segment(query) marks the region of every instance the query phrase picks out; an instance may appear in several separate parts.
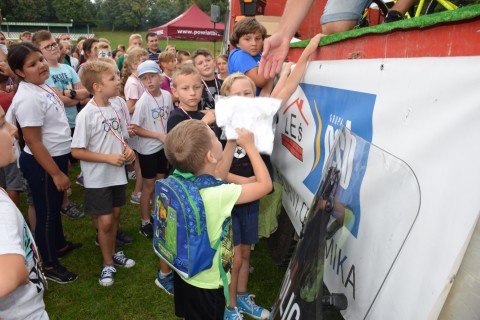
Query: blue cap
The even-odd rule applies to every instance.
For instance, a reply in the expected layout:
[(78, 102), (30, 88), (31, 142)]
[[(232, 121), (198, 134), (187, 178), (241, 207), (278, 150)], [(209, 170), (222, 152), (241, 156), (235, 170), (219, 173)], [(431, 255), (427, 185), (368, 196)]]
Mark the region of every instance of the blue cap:
[(138, 77), (142, 76), (143, 74), (150, 73), (161, 73), (161, 71), (159, 67), (155, 62), (151, 60), (148, 60), (143, 62), (138, 66), (137, 71)]

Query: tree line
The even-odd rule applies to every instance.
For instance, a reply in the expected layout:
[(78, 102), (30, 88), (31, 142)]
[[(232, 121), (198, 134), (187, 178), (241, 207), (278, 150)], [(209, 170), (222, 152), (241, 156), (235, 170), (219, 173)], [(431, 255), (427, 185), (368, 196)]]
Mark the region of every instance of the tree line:
[(3, 16), (7, 21), (28, 22), (69, 22), (73, 20), (74, 24), (89, 24), (104, 30), (117, 30), (132, 31), (143, 30), (164, 24), (188, 9), (195, 2), (205, 12), (210, 16), (210, 5), (215, 4), (220, 6), (222, 17), (224, 16), (227, 0), (195, 0), (94, 0), (0, 0), (0, 7)]

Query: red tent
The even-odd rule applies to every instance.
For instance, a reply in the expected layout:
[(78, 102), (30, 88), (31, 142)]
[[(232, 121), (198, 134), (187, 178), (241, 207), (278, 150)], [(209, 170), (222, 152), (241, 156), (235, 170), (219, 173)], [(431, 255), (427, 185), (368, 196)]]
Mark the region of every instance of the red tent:
[(214, 23), (210, 21), (210, 17), (195, 4), (193, 4), (188, 10), (164, 25), (150, 29), (149, 32), (155, 32), (160, 38), (164, 38), (199, 40), (205, 40), (209, 41), (218, 40), (222, 40), (222, 35), (218, 33), (224, 30), (224, 23), (216, 23), (214, 28)]

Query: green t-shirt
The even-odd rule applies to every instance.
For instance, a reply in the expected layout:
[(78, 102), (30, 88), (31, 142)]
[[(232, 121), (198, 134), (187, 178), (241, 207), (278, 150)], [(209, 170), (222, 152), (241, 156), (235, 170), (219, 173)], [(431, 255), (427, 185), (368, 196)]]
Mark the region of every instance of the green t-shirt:
[[(212, 248), (221, 235), (223, 222), (229, 217), (234, 206), (241, 193), (242, 188), (241, 185), (231, 184), (224, 184), (219, 186), (202, 189), (200, 191), (204, 204), (206, 217), (207, 230)], [(218, 260), (222, 250), (222, 246), (220, 244), (214, 257), (212, 267), (199, 273), (191, 278), (183, 280), (193, 286), (205, 289), (216, 289), (223, 286), (219, 268)]]

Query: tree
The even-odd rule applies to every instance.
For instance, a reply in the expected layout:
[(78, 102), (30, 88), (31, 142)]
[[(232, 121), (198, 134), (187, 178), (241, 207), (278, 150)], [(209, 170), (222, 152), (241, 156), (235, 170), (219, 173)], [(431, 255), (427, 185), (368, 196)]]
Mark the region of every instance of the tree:
[(68, 22), (72, 19), (76, 22), (84, 22), (89, 21), (89, 17), (91, 16), (93, 5), (89, 0), (71, 0), (67, 1), (63, 0), (51, 0), (53, 9), (54, 9), (58, 21), (64, 22)]

